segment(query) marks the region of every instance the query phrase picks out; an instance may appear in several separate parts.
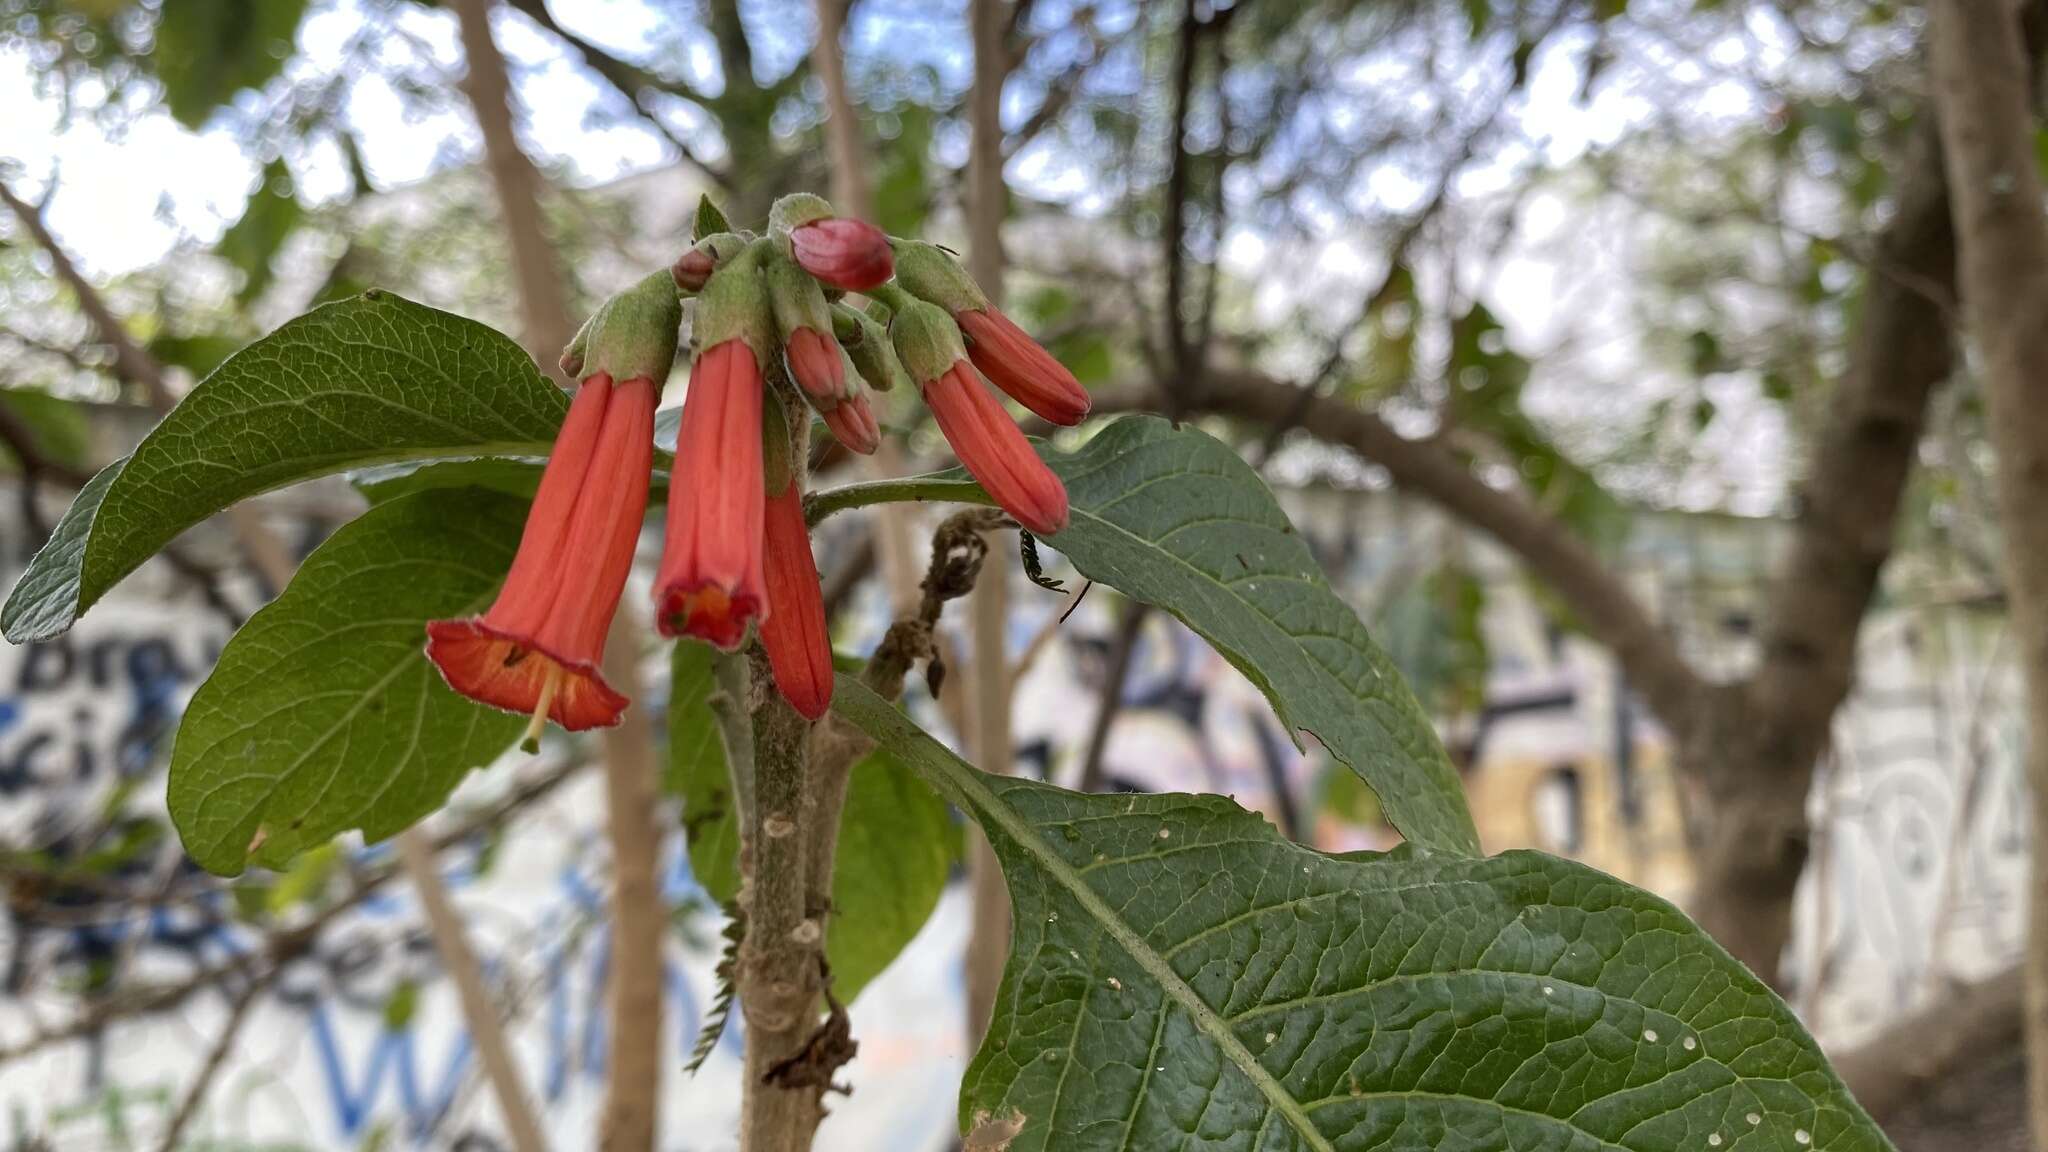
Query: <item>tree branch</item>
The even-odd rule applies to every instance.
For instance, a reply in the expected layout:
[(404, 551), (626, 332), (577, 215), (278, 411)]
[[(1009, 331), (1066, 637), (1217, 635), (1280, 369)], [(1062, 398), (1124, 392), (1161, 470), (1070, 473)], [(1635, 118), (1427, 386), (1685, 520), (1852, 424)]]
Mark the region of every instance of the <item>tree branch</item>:
[(512, 6), (577, 53), (603, 79), (632, 105), (640, 116), (672, 145), (683, 159), (722, 189), (728, 186), (729, 176), (700, 157), (687, 139), (669, 125), (647, 95), (649, 90), (661, 91), (704, 107), (705, 97), (683, 81), (662, 76), (613, 54), (562, 26), (549, 11), (544, 0), (506, 0)]
[(160, 1152), (175, 1152), (184, 1133), (198, 1111), (241, 1031), (249, 1010), (257, 996), (273, 982), (277, 973), (275, 969), (261, 977), (252, 977), (232, 999), (228, 1017), (193, 1082), (160, 1136), (157, 1146)]
[(2021, 969), (2016, 967), (1982, 982), (1959, 986), (1927, 1007), (1898, 1020), (1859, 1048), (1833, 1056), (1833, 1067), (1865, 1110), (1881, 1123), (1888, 1122), (1952, 1078), (1963, 1067), (2021, 1043), (2023, 984)]
[(419, 900), (435, 948), (456, 989), (461, 1009), (504, 1120), (515, 1152), (545, 1152), (547, 1146), (493, 1004), (479, 964), (464, 931), (463, 924), (443, 885), (435, 852), (422, 832), (416, 826), (396, 836), (396, 852)]
[[(1376, 415), (1339, 399), (1313, 396), (1303, 405), (1301, 389), (1252, 372), (1217, 370), (1191, 399), (1191, 409), (1257, 422), (1271, 422), (1302, 405), (1303, 422), (1319, 439), (1348, 449), (1386, 469), (1396, 484), (1428, 499), (1461, 520), (1488, 533), (1517, 555), (1564, 600), (1590, 635), (1613, 650), (1635, 687), (1667, 723), (1676, 724), (1693, 707), (1702, 683), (1681, 656), (1672, 638), (1653, 620), (1624, 582), (1582, 541), (1523, 496), (1484, 484), (1458, 457), (1441, 444), (1403, 437)], [(1117, 388), (1096, 393), (1095, 411), (1144, 410), (1152, 402), (1145, 392)]]

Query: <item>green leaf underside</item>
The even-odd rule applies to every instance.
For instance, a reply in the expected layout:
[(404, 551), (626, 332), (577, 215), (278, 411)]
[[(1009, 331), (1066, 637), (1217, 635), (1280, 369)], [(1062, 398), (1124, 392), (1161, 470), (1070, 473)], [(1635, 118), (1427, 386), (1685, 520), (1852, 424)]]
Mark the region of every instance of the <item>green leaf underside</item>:
[[(190, 856), (212, 872), (234, 875), (252, 861), (272, 868), (348, 829), (359, 828), (371, 842), (392, 835), (439, 807), (468, 770), (489, 764), (518, 738), (524, 719), (478, 705), (451, 691), (424, 655), (424, 624), (431, 619), (474, 614), (488, 608), (510, 564), (526, 511), (524, 500), (480, 489), (440, 489), (389, 500), (343, 527), (308, 558), (283, 594), (237, 632), (185, 711), (173, 750), (168, 787), (168, 809)], [(265, 837), (252, 859), (248, 850), (260, 827)]]
[(0, 609), (0, 628), (16, 643), (49, 638), (65, 630), (109, 589), (178, 534), (239, 500), (313, 477), (397, 460), (437, 456), (546, 455), (567, 409), (567, 399), (511, 340), (483, 325), (378, 291), (308, 312), (232, 356), (178, 404), (126, 461), (109, 467), (78, 498)]
[[(959, 832), (942, 801), (895, 758), (876, 752), (854, 766), (840, 822), (827, 949), (835, 995), (849, 1003), (902, 952), (927, 922), (940, 899), (960, 846)], [(710, 648), (683, 640), (672, 655), (668, 728), (669, 752), (665, 788), (683, 799), (683, 820), (692, 872), (715, 902), (730, 903), (739, 890), (738, 832), (723, 749), (707, 702), (716, 688)]]
[(668, 753), (663, 788), (681, 799), (687, 850), (693, 875), (716, 903), (723, 905), (736, 897), (740, 883), (738, 867), (738, 830), (723, 747), (708, 701), (717, 688), (713, 665), (714, 653), (708, 645), (678, 640), (671, 653), (671, 678), (667, 722)]
[(851, 677), (839, 677), (834, 706), (982, 824), (1001, 861), (1014, 905), (1014, 943), (990, 1030), (962, 1085), (962, 1128), (1019, 1126), (1008, 1152), (1150, 1149), (1526, 1152), (1890, 1149), (1782, 1002), (1667, 903), (1585, 867), (1524, 851), (1484, 860), (1403, 853), (1372, 859), (1335, 858), (1285, 841), (1264, 821), (1220, 796), (1089, 796), (973, 770)]
[[(1421, 849), (1475, 856), (1480, 848), (1459, 780), (1422, 708), (1349, 606), (1331, 590), (1311, 553), (1254, 470), (1226, 445), (1201, 431), (1147, 415), (1116, 420), (1072, 455), (1039, 449), (1067, 486), (1071, 510), (1069, 527), (1044, 541), (1068, 557), (1084, 576), (1169, 612), (1208, 641), (1263, 692), (1290, 733), (1308, 732), (1375, 789), (1394, 827)], [(987, 499), (955, 472), (874, 485), (898, 498)], [(841, 507), (827, 494), (823, 508)]]

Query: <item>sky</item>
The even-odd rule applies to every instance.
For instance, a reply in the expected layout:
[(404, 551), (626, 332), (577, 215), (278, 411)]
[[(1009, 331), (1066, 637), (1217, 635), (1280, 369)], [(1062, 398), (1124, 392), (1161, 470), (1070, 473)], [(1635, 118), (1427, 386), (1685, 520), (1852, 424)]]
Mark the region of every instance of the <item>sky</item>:
[[(211, 243), (239, 217), (262, 165), (242, 147), (248, 119), (266, 106), (249, 92), (196, 132), (147, 107), (121, 118), (118, 136), (90, 114), (63, 121), (59, 104), (40, 93), (25, 50), (0, 51), (0, 171), (32, 197), (58, 177), (46, 214), (54, 231), (91, 276), (102, 279), (160, 262), (183, 245)], [(1493, 266), (1485, 291), (1519, 350), (1536, 353), (1591, 330), (1602, 347), (1585, 363), (1613, 379), (1633, 377), (1623, 285), (1582, 287), (1594, 257), (1571, 251), (1570, 232), (1587, 227), (1578, 204), (1546, 191), (1522, 205), (1515, 246)], [(578, 184), (598, 184), (671, 162), (665, 142), (630, 116), (592, 116), (623, 111), (623, 99), (521, 14), (500, 9), (494, 32), (514, 71), (526, 147)], [(1558, 169), (1617, 140), (1654, 112), (1645, 85), (1609, 78), (1585, 98), (1580, 81), (1591, 38), (1571, 31), (1550, 38), (1511, 114), (1513, 127), (1457, 183), (1460, 198), (1478, 203), (1500, 195), (1538, 168)], [(1351, 197), (1330, 211), (1309, 277), (1266, 275), (1294, 257), (1271, 250), (1267, 236), (1241, 222), (1226, 240), (1223, 260), (1234, 278), (1269, 281), (1260, 294), (1276, 324), (1306, 300), (1350, 301), (1381, 273), (1383, 237), (1357, 223), (1410, 211), (1428, 192), (1425, 180), (1391, 163), (1369, 172)], [(382, 190), (403, 186), (475, 157), (479, 138), (460, 99), (425, 108), (373, 73), (350, 86), (345, 109), (373, 183)], [(964, 89), (971, 71), (962, 5), (861, 0), (849, 46), (857, 75), (863, 62), (928, 68), (945, 89)], [(647, 58), (652, 45), (679, 34), (647, 0), (580, 0), (551, 7), (570, 30), (627, 58)], [(302, 26), (291, 68), (305, 77), (334, 74), (364, 19), (364, 0), (317, 0)], [(399, 4), (403, 36), (386, 38), (385, 52), (407, 56), (445, 87), (463, 68), (453, 16)], [(1734, 120), (1758, 115), (1758, 94), (1738, 84), (1700, 76), (1690, 57), (1662, 61), (1654, 44), (1639, 53), (1655, 82), (1689, 86), (1693, 115)], [(1021, 190), (1085, 210), (1098, 176), (1047, 146), (1013, 157), (1007, 175)], [(762, 73), (777, 76), (809, 49), (810, 26), (775, 26), (760, 14), (806, 10), (806, 4), (747, 9)], [(345, 194), (349, 182), (341, 150), (329, 142), (286, 156), (302, 199), (321, 201)], [(686, 28), (668, 55), (700, 86), (717, 89), (716, 52), (703, 28)], [(1422, 90), (1398, 54), (1382, 53), (1360, 65), (1362, 82)], [(1723, 404), (1731, 447), (1781, 447), (1782, 429), (1757, 433), (1734, 406)], [(1776, 498), (1778, 469), (1737, 468), (1752, 489), (1751, 508)], [(1030, 115), (1038, 95), (1015, 81), (1006, 96), (1005, 119), (1014, 124)], [(1597, 257), (1600, 278), (1626, 274), (1627, 254), (1607, 251)], [(964, 142), (942, 138), (936, 146), (947, 163), (964, 162)], [(1038, 18), (1058, 21), (1062, 5), (1045, 0)], [(76, 93), (88, 107), (104, 94)], [(1769, 40), (1751, 34), (1744, 52)]]

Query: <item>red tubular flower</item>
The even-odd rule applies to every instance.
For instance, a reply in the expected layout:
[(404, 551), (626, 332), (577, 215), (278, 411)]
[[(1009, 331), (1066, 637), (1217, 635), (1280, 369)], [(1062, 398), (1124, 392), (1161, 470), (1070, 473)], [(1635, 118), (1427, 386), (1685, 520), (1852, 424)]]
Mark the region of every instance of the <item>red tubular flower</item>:
[(880, 441), (880, 427), (865, 395), (856, 395), (839, 403), (835, 408), (821, 413), (821, 417), (835, 438), (849, 450), (862, 455), (871, 455), (878, 449)]
[(840, 348), (828, 333), (812, 327), (797, 327), (790, 332), (784, 347), (784, 363), (791, 377), (810, 396), (824, 403), (838, 403), (846, 391), (846, 380)]
[(657, 626), (664, 636), (689, 635), (731, 652), (744, 640), (748, 622), (763, 617), (767, 609), (761, 550), (765, 497), (761, 432), (763, 379), (755, 354), (743, 339), (730, 338), (708, 349), (694, 365), (682, 415), (669, 494), (665, 547), (656, 582)]
[(791, 250), (796, 263), (806, 272), (825, 285), (847, 291), (864, 291), (889, 280), (894, 273), (894, 259), (885, 234), (879, 229), (863, 221), (841, 217), (824, 217), (794, 228), (790, 233)]
[(429, 622), (427, 653), (453, 690), (488, 705), (534, 716), (527, 743), (537, 738), (540, 721), (550, 718), (568, 730), (615, 725), (629, 701), (605, 683), (598, 666), (609, 625), (629, 573), (647, 498), (657, 386), (644, 376), (615, 385), (609, 375), (597, 372), (582, 383), (547, 464), (509, 574), (493, 606), (480, 617)]
[(958, 310), (952, 315), (966, 337), (969, 355), (975, 366), (1006, 394), (1037, 415), (1056, 425), (1071, 426), (1080, 423), (1090, 411), (1090, 398), (1071, 372), (1003, 313), (992, 305), (981, 308)]
[(793, 480), (782, 493), (767, 500), (763, 548), (766, 558), (766, 584), (770, 609), (760, 628), (760, 638), (779, 691), (804, 718), (817, 721), (829, 707), (833, 680), (832, 656), (819, 577), (806, 528), (800, 491)]
[(1064, 527), (1068, 519), (1068, 497), (1062, 482), (1043, 462), (993, 394), (976, 377), (973, 369), (965, 360), (955, 361), (942, 375), (923, 384), (922, 393), (941, 430), (968, 471), (1004, 510), (1034, 534), (1051, 535)]

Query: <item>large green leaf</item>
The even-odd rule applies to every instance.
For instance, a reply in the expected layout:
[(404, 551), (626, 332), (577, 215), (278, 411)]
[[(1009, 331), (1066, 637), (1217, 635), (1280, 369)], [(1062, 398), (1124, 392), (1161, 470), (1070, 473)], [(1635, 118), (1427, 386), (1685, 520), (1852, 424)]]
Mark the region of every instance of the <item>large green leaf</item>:
[[(877, 752), (855, 765), (841, 819), (834, 871), (832, 919), (826, 945), (836, 995), (849, 1002), (896, 958), (931, 917), (960, 849), (960, 836), (943, 803), (894, 757)], [(683, 799), (687, 846), (694, 875), (714, 900), (725, 904), (739, 891), (738, 833), (723, 749), (707, 703), (716, 688), (709, 647), (680, 641), (673, 656), (668, 725), (669, 753), (665, 787)]]
[(1354, 1152), (1598, 1152), (1879, 1150), (1890, 1148), (1783, 1003), (1669, 904), (1583, 866), (1523, 851), (1484, 860), (1443, 856), (1330, 857), (1283, 840), (1265, 821), (1220, 796), (1092, 796), (972, 770), (875, 694), (842, 675), (834, 705), (981, 824), (1000, 858), (1014, 905), (1014, 940), (993, 1022), (962, 1086), (961, 1124), (1011, 1152), (1177, 1148)]
[(0, 608), (0, 631), (17, 643), (49, 638), (64, 631), (105, 592), (183, 530), (243, 498), (309, 478), (372, 464), (423, 457), (494, 455), (546, 456), (568, 403), (512, 341), (483, 325), (379, 291), (315, 309), (233, 355), (177, 405), (126, 461), (112, 466), (81, 494)]
[(526, 503), (510, 495), (478, 489), (437, 489), (384, 502), (345, 526), (311, 555), (282, 594), (236, 633), (185, 711), (173, 750), (167, 805), (188, 853), (214, 873), (237, 874), (251, 859), (250, 846), (263, 833), (252, 860), (271, 868), (347, 829), (358, 828), (372, 841), (394, 834), (439, 807), (468, 770), (490, 763), (516, 740), (524, 719), (483, 707), (453, 693), (424, 656), (424, 624), (430, 619), (474, 614), (488, 607), (508, 569), (521, 532)]
[[(1203, 636), (1262, 690), (1289, 731), (1307, 731), (1380, 793), (1389, 821), (1411, 842), (1426, 850), (1476, 855), (1479, 841), (1458, 778), (1427, 716), (1352, 610), (1331, 590), (1311, 553), (1254, 470), (1226, 445), (1198, 430), (1146, 415), (1119, 419), (1071, 455), (1040, 449), (1069, 490), (1070, 526), (1046, 540), (1069, 558), (1083, 575), (1167, 611)], [(978, 487), (958, 473), (825, 492), (813, 502), (813, 516), (877, 499), (988, 500)]]

